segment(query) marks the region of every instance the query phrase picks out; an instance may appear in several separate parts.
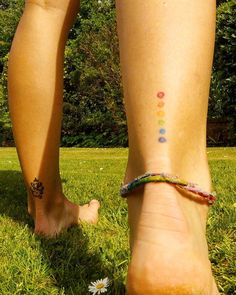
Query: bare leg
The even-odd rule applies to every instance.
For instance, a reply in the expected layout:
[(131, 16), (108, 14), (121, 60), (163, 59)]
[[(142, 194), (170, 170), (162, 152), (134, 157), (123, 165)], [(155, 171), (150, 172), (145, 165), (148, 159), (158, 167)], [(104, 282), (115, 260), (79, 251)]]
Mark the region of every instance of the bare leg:
[(18, 153), (28, 192), (29, 210), (35, 221), (35, 232), (51, 236), (58, 233), (63, 229), (82, 220), (94, 223), (97, 219), (98, 202), (94, 200), (87, 205), (80, 207), (68, 201), (63, 194), (59, 171), (59, 150), (62, 112), (63, 90), (63, 60), (65, 44), (68, 32), (73, 23), (79, 8), (79, 1), (75, 0), (48, 1), (38, 0), (27, 0), (25, 10), (20, 22), (11, 48), (9, 64), (9, 103), (13, 126), (13, 130)]
[[(211, 182), (206, 153), (206, 125), (209, 89), (214, 43), (215, 21), (215, 1), (211, 0), (174, 0), (124, 1), (116, 0), (121, 63), (129, 136), (129, 156), (125, 180), (127, 182), (147, 171), (176, 174), (189, 181), (197, 183), (207, 191), (211, 191)], [(132, 258), (129, 268), (127, 284), (129, 294), (182, 294), (199, 294), (209, 295), (218, 294), (211, 270), (205, 233), (208, 206), (194, 201), (186, 194), (165, 183), (159, 184), (148, 183), (140, 190), (131, 194), (128, 199), (129, 219), (131, 230), (131, 241)]]

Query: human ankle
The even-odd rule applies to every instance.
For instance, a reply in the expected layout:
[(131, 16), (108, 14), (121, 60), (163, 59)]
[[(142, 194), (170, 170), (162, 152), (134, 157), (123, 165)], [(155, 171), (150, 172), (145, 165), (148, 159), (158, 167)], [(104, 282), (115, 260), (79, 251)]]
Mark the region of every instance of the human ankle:
[(36, 216), (47, 215), (53, 215), (55, 211), (56, 212), (60, 211), (65, 205), (66, 198), (62, 192), (54, 192), (50, 194), (45, 194), (43, 199), (39, 199), (35, 198), (28, 194), (28, 212), (34, 219), (38, 217)]
[[(173, 175), (178, 176), (189, 182), (194, 182), (200, 185), (204, 190), (211, 191), (211, 180), (207, 158), (205, 157), (203, 152), (198, 158), (194, 153), (191, 158), (191, 153), (190, 151), (185, 159), (187, 160), (182, 159), (181, 155), (173, 155), (165, 153), (164, 155), (159, 155), (147, 156), (143, 155), (141, 156), (137, 156), (137, 153), (129, 154), (125, 177), (124, 181), (125, 183), (129, 182), (139, 175), (142, 175), (146, 172), (164, 173), (168, 173)], [(191, 161), (186, 159), (191, 159)]]
[(157, 156), (155, 155), (154, 157), (138, 156), (136, 152), (134, 157), (132, 154), (129, 154), (125, 178), (126, 182), (127, 182), (138, 176), (143, 174), (148, 171), (153, 172), (167, 172), (171, 173), (173, 169), (172, 168), (170, 157), (166, 156)]

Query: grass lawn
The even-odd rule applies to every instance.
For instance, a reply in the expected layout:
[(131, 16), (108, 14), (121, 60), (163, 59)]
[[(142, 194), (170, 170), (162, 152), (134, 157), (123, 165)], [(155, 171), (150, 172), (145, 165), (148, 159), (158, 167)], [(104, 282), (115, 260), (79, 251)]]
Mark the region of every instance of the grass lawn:
[[(87, 202), (92, 198), (96, 198), (101, 201), (100, 218), (98, 226), (87, 226), (71, 228), (56, 239), (47, 240), (36, 236), (32, 233), (33, 223), (27, 214), (25, 190), (15, 149), (11, 148), (0, 148), (0, 155), (0, 291), (1, 295), (12, 295), (16, 294), (29, 295), (57, 294), (76, 295), (88, 295), (87, 289), (90, 282), (107, 276), (111, 281), (111, 285), (107, 294), (116, 295), (125, 295), (125, 281), (129, 255), (128, 241), (127, 208), (126, 204), (119, 196), (119, 189), (125, 167), (127, 156), (127, 149), (61, 149), (61, 174), (66, 195), (73, 201), (81, 204)], [(208, 235), (210, 254), (214, 272), (221, 294), (236, 294), (236, 251), (235, 238), (236, 230), (236, 148), (208, 148), (208, 154), (214, 187), (219, 197), (217, 204), (211, 207), (208, 223)]]

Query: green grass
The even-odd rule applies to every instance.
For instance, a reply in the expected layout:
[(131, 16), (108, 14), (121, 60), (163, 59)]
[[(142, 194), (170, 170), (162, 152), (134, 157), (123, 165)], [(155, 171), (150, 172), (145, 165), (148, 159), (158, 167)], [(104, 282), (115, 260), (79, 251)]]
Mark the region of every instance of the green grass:
[[(97, 226), (87, 226), (71, 228), (56, 239), (47, 240), (32, 234), (33, 224), (27, 213), (25, 191), (15, 148), (1, 148), (0, 153), (0, 291), (1, 295), (13, 294), (34, 295), (52, 294), (81, 295), (88, 294), (87, 288), (90, 282), (107, 276), (113, 282), (107, 294), (116, 295), (125, 294), (125, 280), (129, 256), (128, 240), (127, 209), (126, 203), (119, 196), (119, 189), (123, 175), (127, 158), (127, 149), (61, 149), (61, 174), (65, 193), (74, 202), (84, 203), (95, 197), (101, 201), (100, 220)], [(221, 294), (236, 294), (236, 256), (235, 233), (236, 211), (236, 148), (209, 148), (208, 153), (214, 188), (218, 192), (219, 199), (215, 206), (211, 207), (208, 225), (208, 236), (211, 261)]]

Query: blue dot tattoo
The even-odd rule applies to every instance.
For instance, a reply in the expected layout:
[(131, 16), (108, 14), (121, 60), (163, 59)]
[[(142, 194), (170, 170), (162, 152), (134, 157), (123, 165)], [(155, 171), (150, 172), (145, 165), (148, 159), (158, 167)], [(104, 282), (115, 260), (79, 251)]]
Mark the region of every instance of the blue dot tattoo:
[(163, 128), (162, 128), (159, 130), (160, 134), (165, 134), (166, 132), (167, 131)]

